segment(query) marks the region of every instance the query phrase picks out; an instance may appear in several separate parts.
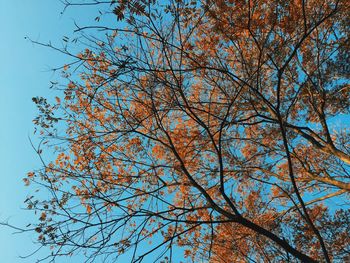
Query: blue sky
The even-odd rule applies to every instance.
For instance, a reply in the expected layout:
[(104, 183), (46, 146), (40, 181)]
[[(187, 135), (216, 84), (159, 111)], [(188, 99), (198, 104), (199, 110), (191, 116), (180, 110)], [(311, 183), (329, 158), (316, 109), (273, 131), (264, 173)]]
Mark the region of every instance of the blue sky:
[[(60, 44), (62, 36), (71, 33), (74, 26), (73, 17), (79, 19), (79, 10), (69, 10), (63, 15), (59, 14), (64, 6), (57, 0), (0, 0), (0, 90), (0, 174), (1, 178), (0, 191), (0, 221), (8, 220), (12, 224), (24, 226), (33, 218), (32, 212), (25, 211), (23, 202), (31, 189), (24, 186), (22, 179), (29, 170), (40, 166), (39, 161), (30, 145), (29, 137), (35, 140), (33, 133), (34, 128), (32, 120), (37, 113), (35, 106), (31, 99), (35, 96), (53, 97), (55, 92), (49, 89), (49, 81), (59, 77), (52, 74), (48, 69), (61, 65), (66, 61), (65, 57), (49, 49), (34, 45), (23, 37), (28, 36), (32, 39), (45, 42), (50, 41)], [(35, 262), (36, 256), (23, 260), (18, 258), (34, 251), (36, 247), (32, 243), (36, 238), (29, 234), (14, 235), (12, 230), (0, 226), (0, 261), (4, 263), (24, 263)], [(74, 262), (83, 262), (83, 260), (74, 260)], [(93, 15), (88, 17), (93, 20)]]
[[(75, 28), (74, 21), (81, 25), (93, 24), (97, 12), (96, 8), (77, 7), (69, 9), (62, 15), (63, 6), (59, 0), (0, 0), (0, 120), (0, 183), (0, 222), (8, 221), (12, 225), (23, 227), (33, 221), (37, 221), (38, 216), (34, 216), (32, 211), (25, 211), (24, 200), (36, 190), (35, 186), (25, 187), (22, 180), (28, 172), (41, 167), (39, 160), (31, 146), (29, 138), (36, 144), (38, 140), (34, 134), (34, 126), (32, 121), (38, 113), (36, 107), (32, 101), (32, 97), (39, 96), (45, 97), (52, 101), (55, 96), (60, 96), (54, 90), (50, 89), (50, 81), (55, 81), (60, 79), (59, 73), (54, 75), (50, 69), (61, 66), (69, 62), (69, 58), (50, 49), (35, 45), (25, 38), (27, 36), (35, 41), (46, 43), (50, 41), (56, 45), (61, 46), (63, 36), (70, 36)], [(34, 244), (37, 236), (32, 233), (13, 234), (17, 231), (0, 225), (0, 263), (32, 263), (49, 253), (48, 249), (43, 249), (31, 257), (23, 259), (19, 257), (29, 255), (39, 247)], [(65, 258), (55, 261), (60, 263), (73, 262), (84, 262), (84, 258), (80, 255), (69, 259)], [(120, 258), (120, 262), (127, 262), (126, 256)]]
[[(62, 65), (67, 62), (67, 58), (52, 50), (35, 45), (24, 38), (28, 35), (31, 39), (44, 42), (50, 41), (59, 45), (63, 36), (70, 35), (74, 27), (73, 18), (79, 21), (93, 19), (94, 15), (91, 10), (76, 8), (72, 9), (61, 15), (63, 7), (59, 0), (0, 0), (0, 168), (0, 221), (8, 220), (12, 225), (25, 226), (32, 220), (36, 219), (31, 212), (23, 210), (26, 197), (34, 188), (25, 187), (22, 180), (27, 172), (40, 166), (40, 162), (30, 144), (29, 137), (35, 141), (34, 128), (32, 121), (38, 112), (31, 99), (35, 96), (40, 96), (52, 98), (56, 96), (55, 91), (49, 89), (50, 81), (60, 77), (51, 73), (50, 68)], [(33, 243), (36, 237), (31, 234), (13, 234), (14, 230), (0, 226), (0, 263), (32, 263), (41, 255), (45, 255), (46, 250), (26, 259), (20, 259), (19, 256), (24, 256), (29, 254), (37, 248)], [(76, 257), (69, 262), (84, 262), (83, 258)], [(68, 262), (66, 259), (57, 262)]]

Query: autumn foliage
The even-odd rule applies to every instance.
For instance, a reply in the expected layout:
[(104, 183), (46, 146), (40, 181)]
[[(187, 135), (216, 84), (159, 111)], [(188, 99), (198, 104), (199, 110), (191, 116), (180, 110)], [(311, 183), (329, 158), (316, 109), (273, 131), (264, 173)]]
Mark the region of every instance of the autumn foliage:
[[(76, 29), (86, 48), (77, 54), (69, 51), (69, 46), (62, 49), (72, 60), (61, 69), (65, 84), (53, 104), (40, 97), (33, 99), (40, 109), (35, 122), (46, 146), (37, 149), (42, 158), (48, 150), (55, 154), (55, 160), (43, 163), (43, 168), (28, 174), (26, 184), (34, 181), (50, 191), (51, 198), (28, 198), (28, 208), (35, 210), (40, 217), (35, 229), (42, 244), (52, 247), (52, 257), (84, 252), (90, 263), (101, 258), (113, 263), (120, 254), (126, 254), (131, 262), (154, 260), (169, 262), (344, 262), (350, 261), (350, 216), (348, 199), (350, 190), (350, 153), (349, 114), (350, 98), (348, 57), (350, 9), (349, 1), (317, 0), (274, 1), (254, 0), (158, 1), (154, 0), (92, 2), (102, 15), (97, 25)], [(114, 18), (113, 23), (102, 22), (105, 16)], [(86, 1), (78, 4), (83, 11)]]

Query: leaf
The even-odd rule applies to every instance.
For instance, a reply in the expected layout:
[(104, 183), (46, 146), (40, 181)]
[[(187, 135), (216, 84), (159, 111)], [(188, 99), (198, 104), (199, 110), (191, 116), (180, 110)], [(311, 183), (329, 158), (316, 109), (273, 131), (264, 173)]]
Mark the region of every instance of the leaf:
[(117, 20), (120, 21), (124, 19), (124, 8), (122, 6), (118, 6), (113, 9), (113, 13), (117, 16)]
[(45, 221), (47, 216), (46, 217), (46, 213), (44, 212), (42, 212), (40, 217), (39, 220), (41, 221)]
[(92, 209), (90, 205), (87, 205), (86, 208), (87, 213), (90, 214), (91, 214), (91, 209)]

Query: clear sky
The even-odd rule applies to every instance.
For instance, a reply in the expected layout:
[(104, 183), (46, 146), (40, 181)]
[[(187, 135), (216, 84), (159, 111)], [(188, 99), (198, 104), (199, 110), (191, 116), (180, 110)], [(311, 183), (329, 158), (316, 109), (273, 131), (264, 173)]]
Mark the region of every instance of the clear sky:
[[(59, 45), (63, 36), (71, 34), (74, 27), (73, 18), (78, 21), (94, 20), (93, 10), (74, 8), (61, 15), (63, 7), (59, 0), (0, 0), (0, 168), (0, 221), (6, 221), (17, 226), (25, 226), (32, 220), (38, 219), (32, 213), (24, 210), (25, 206), (23, 202), (34, 189), (25, 187), (22, 180), (28, 171), (40, 167), (40, 163), (30, 144), (29, 137), (35, 142), (33, 119), (38, 112), (31, 98), (35, 96), (54, 97), (56, 92), (49, 89), (50, 81), (60, 77), (50, 73), (50, 68), (63, 65), (67, 60), (67, 58), (50, 49), (34, 45), (24, 38), (28, 36), (34, 40), (45, 42), (50, 41)], [(0, 263), (33, 263), (40, 255), (44, 255), (47, 249), (27, 259), (21, 259), (20, 256), (25, 256), (33, 252), (37, 248), (33, 243), (36, 237), (32, 234), (13, 234), (14, 230), (0, 226)], [(74, 257), (69, 262), (84, 262), (82, 257)], [(68, 262), (67, 258), (56, 262)]]
[[(26, 211), (24, 201), (27, 197), (35, 191), (36, 187), (25, 187), (22, 180), (28, 172), (41, 167), (39, 160), (31, 146), (29, 137), (34, 143), (38, 142), (34, 133), (34, 126), (32, 121), (38, 113), (36, 107), (32, 101), (32, 97), (39, 96), (45, 97), (52, 101), (57, 94), (54, 90), (49, 89), (51, 81), (59, 80), (59, 73), (54, 74), (50, 69), (64, 65), (69, 59), (65, 56), (51, 49), (32, 44), (29, 40), (25, 39), (26, 36), (36, 41), (45, 43), (50, 42), (61, 47), (63, 36), (70, 36), (75, 28), (74, 21), (81, 25), (91, 25), (94, 21), (97, 11), (95, 7), (88, 8), (77, 7), (69, 9), (62, 15), (63, 6), (59, 0), (0, 0), (0, 168), (0, 222), (8, 221), (12, 225), (23, 227), (33, 221), (37, 221), (38, 216), (34, 216), (32, 211)], [(15, 230), (0, 225), (0, 263), (32, 263), (49, 253), (48, 249), (43, 249), (31, 257), (23, 259), (21, 257), (29, 255), (39, 247), (34, 244), (37, 236), (32, 233), (14, 234)], [(81, 255), (69, 259), (65, 258), (55, 261), (61, 263), (73, 262), (78, 263), (85, 261)], [(127, 262), (128, 255), (119, 258), (119, 262)]]
[[(28, 36), (35, 40), (46, 42), (50, 40), (54, 43), (61, 43), (62, 36), (71, 33), (74, 26), (72, 18), (82, 18), (80, 10), (72, 10), (62, 15), (60, 13), (63, 7), (59, 0), (0, 0), (0, 131), (0, 174), (1, 178), (0, 185), (0, 221), (8, 220), (12, 224), (24, 226), (33, 218), (32, 212), (25, 211), (23, 202), (32, 189), (24, 186), (22, 179), (29, 170), (39, 167), (39, 161), (30, 145), (29, 137), (35, 140), (33, 133), (34, 128), (32, 120), (37, 114), (36, 108), (31, 98), (35, 96), (52, 97), (54, 92), (49, 89), (49, 81), (58, 77), (52, 74), (49, 69), (62, 64), (67, 59), (52, 50), (34, 45), (23, 37)], [(13, 230), (0, 226), (0, 263), (31, 263), (36, 261), (37, 256), (22, 260), (18, 256), (24, 256), (34, 251), (35, 247), (32, 243), (35, 239), (35, 235), (25, 234), (13, 234)], [(70, 262), (84, 262), (76, 259)]]

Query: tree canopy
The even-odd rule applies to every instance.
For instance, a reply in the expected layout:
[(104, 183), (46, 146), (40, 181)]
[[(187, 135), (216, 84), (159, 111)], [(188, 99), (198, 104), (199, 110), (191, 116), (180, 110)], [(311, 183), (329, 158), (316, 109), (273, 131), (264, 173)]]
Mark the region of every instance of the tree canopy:
[[(34, 228), (42, 245), (51, 247), (52, 253), (47, 259), (84, 252), (88, 262), (115, 262), (119, 255), (125, 254), (131, 262), (343, 262), (350, 260), (350, 213), (348, 200), (350, 191), (349, 76), (349, 1), (317, 0), (270, 1), (264, 0), (184, 0), (92, 1), (65, 2), (66, 8), (81, 8), (83, 13), (86, 5), (94, 5), (99, 12), (93, 25), (77, 26), (75, 42), (66, 38), (66, 47), (58, 49), (50, 44), (43, 44), (66, 54), (71, 58), (61, 69), (63, 78), (55, 104), (41, 97), (32, 98), (40, 111), (35, 121), (44, 143), (36, 150), (43, 161), (43, 168), (30, 172), (24, 180), (28, 184), (35, 182), (50, 192), (50, 197), (32, 196), (26, 200), (29, 209), (35, 210), (40, 216)], [(46, 162), (45, 153), (52, 152), (55, 157)], [(80, 52), (71, 51), (71, 46), (81, 48)]]

